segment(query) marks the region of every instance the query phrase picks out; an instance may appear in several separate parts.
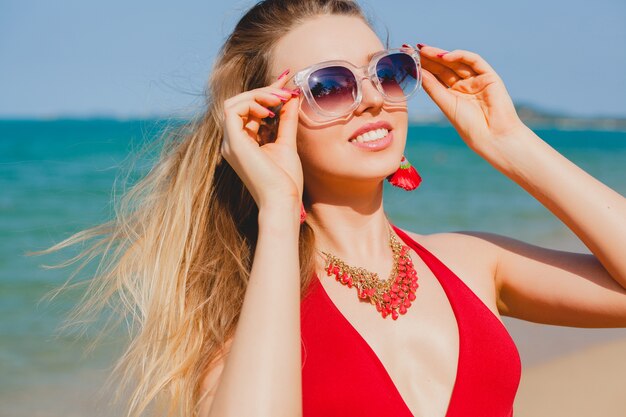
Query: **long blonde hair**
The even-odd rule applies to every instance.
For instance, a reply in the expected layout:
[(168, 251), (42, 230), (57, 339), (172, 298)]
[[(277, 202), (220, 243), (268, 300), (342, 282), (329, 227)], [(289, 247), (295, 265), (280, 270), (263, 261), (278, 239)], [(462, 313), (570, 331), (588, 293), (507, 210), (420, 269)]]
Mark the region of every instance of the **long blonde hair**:
[[(160, 146), (158, 158), (150, 171), (122, 195), (112, 220), (76, 233), (49, 248), (28, 254), (45, 254), (92, 239), (97, 240), (70, 260), (47, 268), (60, 268), (84, 260), (62, 286), (53, 291), (51, 299), (63, 290), (86, 284), (83, 296), (67, 317), (66, 326), (90, 322), (89, 318), (97, 318), (106, 307), (111, 307), (116, 320), (101, 328), (101, 335), (125, 320), (130, 325), (130, 341), (109, 377), (118, 376), (116, 400), (128, 390), (127, 416), (137, 417), (155, 405), (167, 408), (167, 415), (196, 416), (203, 376), (224, 351), (225, 344), (233, 335), (241, 309), (248, 281), (258, 233), (256, 204), (238, 176), (221, 156), (223, 101), (244, 91), (267, 85), (273, 81), (268, 71), (274, 45), (284, 34), (307, 18), (331, 14), (360, 17), (369, 27), (374, 27), (354, 0), (266, 0), (258, 3), (246, 12), (220, 50), (212, 69), (206, 92), (206, 110), (183, 125), (165, 132), (151, 146)], [(313, 230), (305, 222), (300, 229), (300, 254), (302, 298), (315, 270)], [(98, 269), (90, 279), (69, 285), (75, 275), (95, 257), (99, 257)], [(306, 185), (304, 203), (307, 208)]]

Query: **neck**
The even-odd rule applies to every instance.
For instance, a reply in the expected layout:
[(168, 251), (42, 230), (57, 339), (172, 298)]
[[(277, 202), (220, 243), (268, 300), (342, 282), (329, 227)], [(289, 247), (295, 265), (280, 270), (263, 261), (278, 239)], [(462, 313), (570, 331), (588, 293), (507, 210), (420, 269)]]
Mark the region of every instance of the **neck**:
[(379, 181), (375, 184), (370, 184), (369, 189), (366, 184), (360, 183), (358, 187), (342, 187), (340, 192), (329, 192), (330, 187), (324, 187), (323, 190), (307, 189), (307, 195), (312, 204), (307, 210), (307, 221), (315, 233), (315, 245), (319, 259), (322, 263), (324, 259), (319, 251), (328, 252), (340, 258), (348, 264), (365, 268), (385, 271), (389, 269), (394, 261), (389, 236), (391, 226), (383, 209), (383, 183)]

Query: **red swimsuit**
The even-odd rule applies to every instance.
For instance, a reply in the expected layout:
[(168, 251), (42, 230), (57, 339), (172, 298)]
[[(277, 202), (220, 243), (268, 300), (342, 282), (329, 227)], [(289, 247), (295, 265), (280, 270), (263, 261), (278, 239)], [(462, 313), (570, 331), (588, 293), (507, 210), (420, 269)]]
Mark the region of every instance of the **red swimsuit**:
[[(368, 344), (332, 302), (315, 274), (309, 293), (301, 304), (303, 417), (362, 417), (375, 416), (414, 417), (404, 401), (382, 363)], [(391, 225), (399, 237), (420, 256), (436, 277), (444, 290), (453, 310), (458, 326), (460, 345), (456, 379), (445, 417), (513, 417), (513, 404), (521, 376), (521, 360), (516, 346), (503, 324), (472, 290), (431, 253), (401, 230)]]

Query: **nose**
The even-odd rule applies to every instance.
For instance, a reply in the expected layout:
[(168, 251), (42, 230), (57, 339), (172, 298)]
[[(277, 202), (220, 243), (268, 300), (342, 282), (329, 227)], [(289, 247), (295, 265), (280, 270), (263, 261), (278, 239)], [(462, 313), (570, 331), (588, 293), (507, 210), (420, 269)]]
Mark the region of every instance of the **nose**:
[(359, 105), (354, 112), (357, 116), (361, 114), (369, 109), (375, 113), (379, 111), (382, 106), (384, 102), (384, 98), (373, 83), (368, 76), (361, 76), (361, 90), (362, 97)]

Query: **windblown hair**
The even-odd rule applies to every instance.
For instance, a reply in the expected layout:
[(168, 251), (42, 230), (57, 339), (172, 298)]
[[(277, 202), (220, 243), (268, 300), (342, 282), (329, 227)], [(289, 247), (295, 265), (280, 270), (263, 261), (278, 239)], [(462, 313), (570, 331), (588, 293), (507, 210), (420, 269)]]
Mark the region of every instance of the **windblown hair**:
[[(116, 364), (109, 378), (117, 374), (117, 401), (123, 391), (127, 393), (127, 416), (136, 417), (142, 415), (155, 404), (169, 415), (197, 416), (203, 377), (225, 350), (225, 343), (234, 335), (249, 278), (258, 232), (258, 207), (238, 175), (221, 156), (220, 148), (223, 135), (223, 104), (226, 99), (243, 92), (271, 84), (274, 75), (268, 73), (274, 46), (283, 35), (307, 19), (322, 15), (343, 15), (359, 17), (373, 29), (373, 24), (354, 0), (266, 0), (257, 3), (243, 15), (219, 52), (210, 75), (205, 93), (206, 107), (201, 113), (177, 128), (164, 132), (154, 143), (159, 145), (159, 156), (151, 169), (122, 195), (112, 220), (76, 233), (47, 249), (28, 254), (46, 254), (82, 242), (97, 240), (76, 256), (52, 268), (63, 267), (84, 260), (60, 288), (56, 289), (53, 298), (64, 289), (86, 284), (82, 297), (68, 316), (68, 325), (89, 322), (88, 318), (97, 318), (107, 306), (113, 309), (114, 327), (124, 320), (129, 323), (130, 342)], [(312, 278), (315, 267), (313, 230), (305, 222), (300, 229), (299, 251), (302, 297)], [(96, 256), (99, 260), (97, 271), (90, 279), (68, 285), (74, 276)], [(101, 336), (111, 326), (102, 326)], [(304, 204), (308, 207), (305, 191)]]

